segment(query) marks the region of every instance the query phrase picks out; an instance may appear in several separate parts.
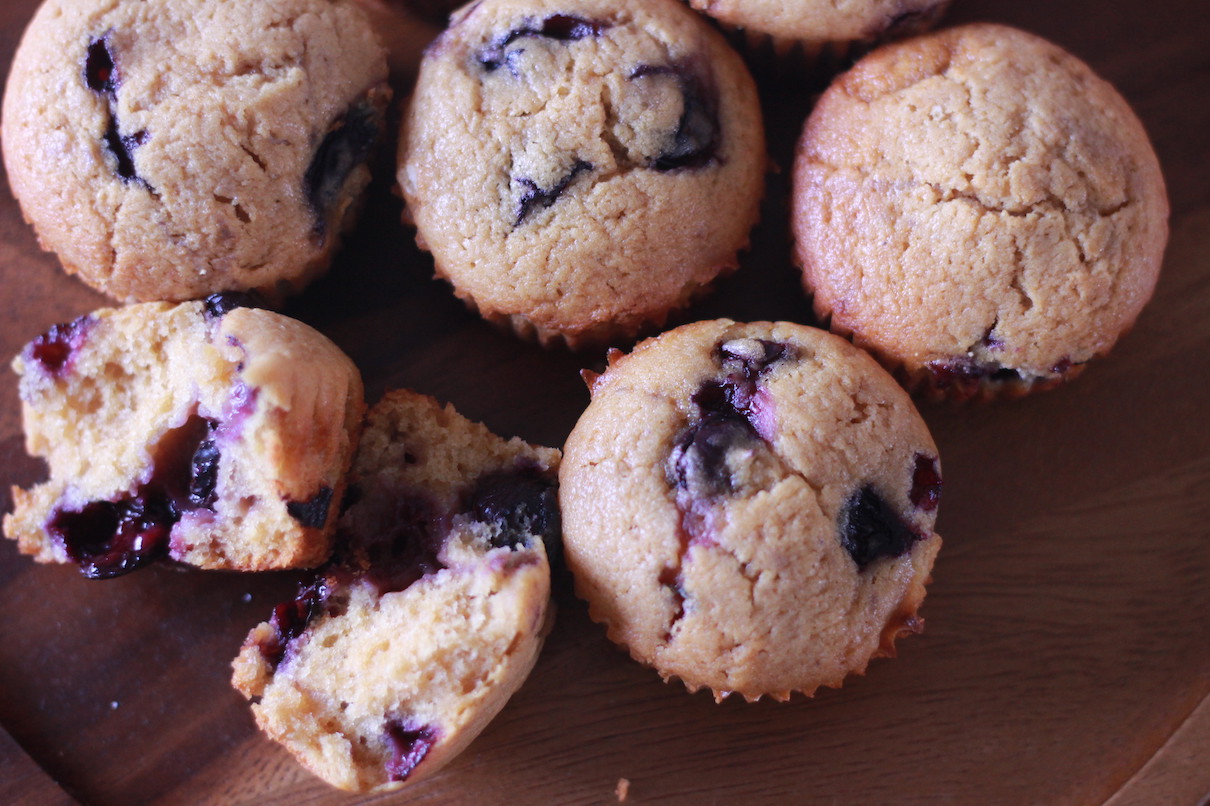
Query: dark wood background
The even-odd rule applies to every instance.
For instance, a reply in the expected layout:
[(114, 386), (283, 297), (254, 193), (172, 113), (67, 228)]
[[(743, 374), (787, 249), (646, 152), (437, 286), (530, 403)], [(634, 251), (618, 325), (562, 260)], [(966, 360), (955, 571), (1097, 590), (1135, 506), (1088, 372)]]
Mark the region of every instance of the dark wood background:
[[(942, 454), (947, 479), (938, 528), (946, 539), (924, 609), (927, 631), (901, 644), (901, 656), (809, 701), (720, 704), (666, 684), (611, 646), (557, 577), (558, 622), (531, 678), (484, 734), (440, 775), (398, 795), (359, 799), (330, 790), (257, 733), (246, 705), (228, 684), (229, 664), (245, 635), (295, 584), (291, 574), (255, 576), (152, 569), (107, 582), (86, 581), (73, 568), (37, 566), (0, 540), (0, 738), (0, 802), (113, 804), (612, 803), (619, 778), (629, 780), (629, 803), (808, 803), (1197, 804), (1210, 792), (1210, 214), (1210, 9), (1204, 0), (1054, 0), (958, 0), (947, 22), (990, 20), (1015, 24), (1061, 43), (1118, 86), (1144, 120), (1165, 169), (1172, 206), (1171, 238), (1156, 297), (1114, 353), (1066, 387), (1020, 401), (980, 407), (924, 407)], [(462, 310), (399, 222), (387, 154), (364, 221), (328, 276), (289, 305), (288, 312), (318, 327), (350, 353), (365, 374), (370, 399), (400, 385), (438, 396), (503, 434), (560, 446), (588, 399), (577, 371), (601, 364), (601, 356), (548, 353), (493, 330)], [(810, 88), (786, 77), (765, 82), (764, 99), (776, 167), (754, 245), (742, 268), (689, 316), (812, 321), (789, 258), (785, 199), (793, 140), (812, 102)], [(43, 254), (6, 189), (0, 192), (0, 356), (9, 357), (45, 328), (106, 304)], [(0, 503), (11, 508), (8, 486), (41, 479), (43, 468), (24, 454), (15, 379), (0, 380)], [(0, 12), (0, 64), (6, 68), (35, 0), (6, 0)]]

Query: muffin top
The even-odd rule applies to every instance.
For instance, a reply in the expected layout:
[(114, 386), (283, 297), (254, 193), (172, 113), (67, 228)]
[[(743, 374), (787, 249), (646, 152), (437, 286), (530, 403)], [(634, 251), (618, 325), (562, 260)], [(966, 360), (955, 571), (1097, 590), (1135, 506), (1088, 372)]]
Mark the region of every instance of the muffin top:
[(539, 338), (558, 337), (574, 345), (632, 336), (644, 324), (657, 323), (721, 272), (733, 267), (757, 215), (765, 165), (763, 134), (755, 87), (741, 60), (706, 22), (678, 2), (660, 0), (621, 5), (601, 0), (485, 0), (463, 9), (427, 52), (405, 124), (398, 178), (421, 245), (433, 253), (437, 272), (486, 317), (512, 323), (515, 316), (536, 328)]
[(944, 384), (951, 377), (1026, 384), (1053, 379), (1111, 347), (1153, 293), (1167, 236), (1167, 203), (1160, 168), (1141, 125), (1119, 94), (1076, 58), (1036, 36), (1004, 26), (979, 24), (952, 29), (878, 49), (829, 87), (804, 127), (795, 162), (792, 221), (797, 256), (818, 314), (891, 365)]
[(896, 636), (921, 628), (916, 612), (940, 539), (933, 530), (941, 482), (937, 448), (907, 395), (868, 355), (836, 336), (802, 325), (716, 321), (689, 324), (642, 343), (628, 357), (615, 354), (608, 371), (591, 382), (592, 401), (567, 441), (559, 480), (566, 559), (593, 618), (607, 626), (609, 637), (666, 677), (679, 677), (691, 691), (708, 686), (718, 699), (737, 691), (750, 700), (766, 695), (785, 700), (794, 690), (809, 694), (822, 685), (838, 686), (847, 674), (863, 671), (871, 657), (892, 652)]
[(943, 12), (949, 0), (691, 0), (691, 6), (729, 25), (771, 35), (778, 39), (808, 42), (836, 42), (869, 41), (910, 33), (928, 26)]
[(3, 138), (5, 162), (12, 188), (45, 248), (56, 253), (67, 270), (108, 295), (125, 300), (185, 300), (227, 290), (258, 289), (271, 296), (299, 288), (322, 270), (369, 173), (363, 163), (380, 130), (387, 97), (385, 54), (363, 13), (347, 3), (324, 0), (230, 0), (118, 2), (47, 0), (29, 24), (15, 59), (4, 99)]

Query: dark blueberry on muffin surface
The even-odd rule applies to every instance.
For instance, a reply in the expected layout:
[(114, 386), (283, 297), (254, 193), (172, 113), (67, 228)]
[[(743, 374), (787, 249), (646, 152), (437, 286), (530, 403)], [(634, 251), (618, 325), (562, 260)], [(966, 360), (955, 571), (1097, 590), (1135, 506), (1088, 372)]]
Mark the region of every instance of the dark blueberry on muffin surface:
[(671, 171), (683, 168), (701, 167), (717, 159), (718, 142), (721, 135), (718, 113), (718, 95), (707, 88), (707, 82), (694, 70), (681, 66), (664, 66), (642, 65), (631, 72), (630, 79), (636, 80), (654, 76), (670, 76), (677, 82), (682, 100), (682, 111), (675, 130), (671, 132), (665, 149), (653, 159), (649, 167), (659, 171)]
[(327, 214), (344, 190), (348, 178), (357, 167), (365, 163), (378, 139), (381, 127), (381, 110), (369, 99), (363, 99), (349, 108), (331, 127), (319, 143), (304, 177), (304, 185), (309, 203), (316, 217), (315, 232), (321, 238), (326, 235)]
[(862, 571), (881, 557), (898, 557), (908, 552), (914, 542), (921, 537), (906, 525), (873, 488), (866, 485), (849, 498), (841, 518), (841, 543)]
[(577, 158), (567, 173), (550, 188), (541, 188), (534, 180), (527, 177), (514, 177), (513, 181), (521, 190), (517, 200), (514, 226), (520, 226), (535, 209), (551, 207), (580, 174), (593, 170), (593, 164)]
[(112, 99), (116, 96), (119, 79), (114, 58), (109, 48), (108, 35), (92, 40), (88, 47), (84, 70), (85, 84), (94, 91), (105, 95)]
[(571, 42), (600, 35), (607, 26), (606, 24), (570, 15), (559, 14), (550, 16), (542, 20), (540, 24), (531, 23), (511, 30), (494, 40), (480, 51), (477, 58), (480, 65), (490, 73), (505, 64), (510, 64), (510, 70), (514, 69), (512, 53), (507, 47), (518, 40), (529, 37), (541, 37), (560, 42)]

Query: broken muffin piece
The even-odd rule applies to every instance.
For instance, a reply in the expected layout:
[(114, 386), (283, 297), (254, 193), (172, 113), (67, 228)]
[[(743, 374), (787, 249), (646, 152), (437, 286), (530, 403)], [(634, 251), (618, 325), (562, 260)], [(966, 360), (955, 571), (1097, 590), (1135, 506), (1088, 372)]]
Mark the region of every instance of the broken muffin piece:
[(336, 511), (365, 407), (359, 370), (332, 342), (307, 325), (272, 312), (244, 306), (238, 297), (217, 295), (207, 300), (181, 304), (151, 303), (104, 309), (51, 329), (28, 344), (14, 362), (20, 385), (27, 451), (48, 461), (50, 479), (27, 490), (13, 488), (15, 511), (3, 519), (4, 534), (40, 562), (76, 563), (91, 578), (111, 578), (164, 558), (206, 569), (260, 570), (313, 567), (330, 557)]
[(336, 788), (359, 792), (392, 790), (432, 775), (465, 748), (500, 710), (532, 670), (549, 625), (550, 576), (546, 544), (560, 540), (556, 479), (559, 451), (501, 438), (424, 395), (401, 390), (390, 393), (369, 412), (353, 468), (333, 561), (250, 633), (234, 663), (233, 685), (251, 700), (256, 723), (312, 772)]

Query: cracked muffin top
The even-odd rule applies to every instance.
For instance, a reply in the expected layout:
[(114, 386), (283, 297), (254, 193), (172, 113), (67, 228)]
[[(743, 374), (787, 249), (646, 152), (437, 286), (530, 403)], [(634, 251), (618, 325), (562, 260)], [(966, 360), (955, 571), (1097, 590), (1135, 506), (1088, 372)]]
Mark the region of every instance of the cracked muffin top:
[(1031, 34), (999, 25), (970, 25), (888, 46), (869, 55), (830, 86), (809, 118), (799, 143), (794, 171), (793, 226), (804, 282), (820, 317), (899, 371), (909, 386), (956, 397), (1021, 393), (1058, 382), (1110, 347), (1131, 326), (1155, 287), (1167, 236), (1167, 201), (1159, 165), (1140, 123), (1118, 93), (1075, 57)]
[(369, 177), (364, 162), (379, 132), (387, 98), (385, 54), (363, 13), (349, 4), (324, 0), (116, 0), (47, 0), (33, 18), (17, 51), (4, 99), (3, 140), (5, 163), (13, 190), (45, 249), (56, 253), (67, 271), (112, 297), (128, 301), (185, 300), (221, 291), (257, 289), (272, 298), (300, 288), (324, 269)]
[(704, 20), (675, 0), (620, 4), (606, 0), (485, 0), (457, 12), (449, 29), (428, 49), (407, 116), (400, 146), (398, 180), (421, 246), (432, 252), (438, 274), (451, 282), (457, 294), (490, 320), (547, 343), (591, 346), (633, 338), (645, 326), (662, 324), (669, 310), (682, 307), (722, 272), (732, 269), (757, 216), (765, 166), (763, 131), (755, 87), (740, 58)]
[(893, 654), (895, 639), (923, 627), (917, 613), (941, 538), (933, 531), (942, 483), (936, 446), (905, 391), (869, 356), (840, 337), (798, 324), (713, 321), (689, 324), (642, 343), (629, 356), (613, 353), (606, 373), (589, 379), (593, 399), (565, 445), (559, 480), (566, 560), (593, 619), (606, 625), (609, 637), (666, 678), (679, 677), (691, 691), (709, 687), (718, 700), (736, 691), (749, 700), (814, 692), (818, 686), (839, 686), (847, 674), (863, 672), (870, 658)]

